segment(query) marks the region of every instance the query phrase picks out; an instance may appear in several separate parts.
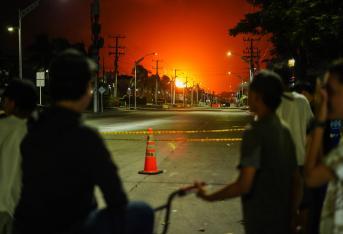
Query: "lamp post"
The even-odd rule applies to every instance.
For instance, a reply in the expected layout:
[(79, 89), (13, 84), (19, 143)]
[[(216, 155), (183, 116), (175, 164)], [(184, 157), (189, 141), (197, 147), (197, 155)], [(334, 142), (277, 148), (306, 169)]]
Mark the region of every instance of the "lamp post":
[(228, 57), (230, 57), (234, 55), (235, 56), (240, 57), (241, 60), (248, 64), (249, 64), (249, 72), (250, 82), (252, 81), (254, 74), (254, 70), (253, 66), (252, 61), (247, 60), (244, 56), (241, 56), (237, 54), (232, 52), (233, 51), (228, 51), (227, 54)]
[[(18, 14), (18, 27), (16, 28), (18, 32), (18, 44), (19, 62), (19, 78), (22, 79), (23, 79), (23, 69), (22, 60), (23, 62), (22, 55), (22, 19), (27, 15), (30, 13), (39, 6), (40, 0), (37, 0), (35, 1), (25, 8), (23, 10), (19, 9)], [(8, 30), (9, 32), (13, 32), (15, 28), (13, 27), (8, 27)]]
[(288, 60), (288, 67), (290, 68), (292, 75), (292, 77), (290, 79), (290, 85), (293, 85), (295, 81), (295, 68), (296, 60), (293, 58), (292, 58)]
[(236, 73), (233, 73), (229, 71), (228, 74), (229, 76), (234, 75), (241, 80), (241, 92), (242, 96), (244, 92), (244, 81), (242, 80), (244, 80), (242, 76)]
[(134, 77), (134, 108), (136, 111), (137, 105), (137, 100), (136, 102), (137, 96), (136, 98), (137, 94), (137, 87), (136, 89), (137, 83), (137, 67), (139, 64), (139, 63), (143, 61), (145, 57), (152, 55), (157, 55), (157, 53), (155, 52), (151, 53), (145, 55), (139, 59), (135, 61), (134, 66), (135, 64), (134, 68), (135, 72)]

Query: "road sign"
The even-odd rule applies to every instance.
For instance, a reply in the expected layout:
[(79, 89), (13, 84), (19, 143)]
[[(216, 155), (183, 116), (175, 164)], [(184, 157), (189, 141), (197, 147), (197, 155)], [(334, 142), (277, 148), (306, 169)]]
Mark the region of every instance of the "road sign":
[(100, 94), (102, 94), (107, 90), (105, 88), (101, 86), (98, 90)]
[(36, 86), (39, 87), (44, 87), (45, 85), (45, 72), (37, 72), (36, 75)]
[(36, 86), (39, 87), (45, 87), (45, 80), (36, 80)]
[(44, 71), (42, 72), (37, 72), (36, 75), (36, 86), (39, 87), (39, 104), (42, 105), (42, 87), (45, 87), (45, 73)]

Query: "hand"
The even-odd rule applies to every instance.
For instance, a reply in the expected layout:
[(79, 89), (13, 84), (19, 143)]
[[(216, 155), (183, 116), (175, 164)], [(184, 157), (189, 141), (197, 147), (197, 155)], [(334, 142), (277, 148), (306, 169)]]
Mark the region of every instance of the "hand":
[(197, 193), (196, 193), (198, 197), (204, 200), (208, 200), (208, 196), (206, 190), (204, 188), (205, 183), (203, 182), (197, 182), (197, 180), (194, 184), (195, 187), (197, 191)]
[(290, 229), (290, 234), (297, 234), (302, 233), (301, 219), (298, 212), (295, 212), (291, 218)]

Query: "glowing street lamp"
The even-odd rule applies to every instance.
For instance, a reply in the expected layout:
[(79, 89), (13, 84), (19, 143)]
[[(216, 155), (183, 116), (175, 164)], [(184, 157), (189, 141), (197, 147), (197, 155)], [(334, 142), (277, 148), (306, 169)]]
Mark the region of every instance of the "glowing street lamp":
[(290, 69), (292, 73), (292, 77), (291, 77), (289, 82), (291, 86), (292, 85), (293, 85), (295, 81), (295, 68), (296, 60), (293, 58), (292, 58), (288, 60), (288, 66)]
[(246, 63), (248, 63), (249, 64), (250, 82), (252, 81), (254, 74), (254, 73), (256, 69), (254, 67), (252, 60), (248, 61), (246, 57), (242, 56), (239, 55), (230, 51), (228, 51), (227, 54), (228, 57), (230, 57), (234, 55), (238, 57), (240, 57), (240, 59)]
[(145, 55), (139, 59), (135, 61), (134, 66), (135, 71), (134, 82), (134, 109), (136, 109), (137, 105), (136, 101), (137, 91), (137, 67), (139, 64), (139, 63), (143, 61), (145, 57), (153, 55), (156, 56), (159, 54), (155, 52), (152, 53), (150, 53)]
[(288, 60), (288, 66), (291, 68), (295, 67), (295, 64), (296, 62), (294, 58), (292, 58)]
[(15, 28), (10, 26), (10, 27), (7, 28), (8, 32), (12, 32), (10, 33), (14, 32)]

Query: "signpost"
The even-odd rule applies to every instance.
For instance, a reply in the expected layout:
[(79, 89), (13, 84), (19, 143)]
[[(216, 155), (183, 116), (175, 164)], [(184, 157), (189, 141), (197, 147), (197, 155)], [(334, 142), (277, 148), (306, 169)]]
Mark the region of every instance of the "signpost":
[(37, 72), (36, 75), (36, 86), (39, 87), (40, 92), (38, 93), (40, 93), (39, 98), (39, 105), (42, 106), (42, 87), (45, 87), (45, 72)]
[(98, 90), (101, 96), (101, 112), (103, 112), (103, 95), (106, 90), (105, 88), (101, 86)]

